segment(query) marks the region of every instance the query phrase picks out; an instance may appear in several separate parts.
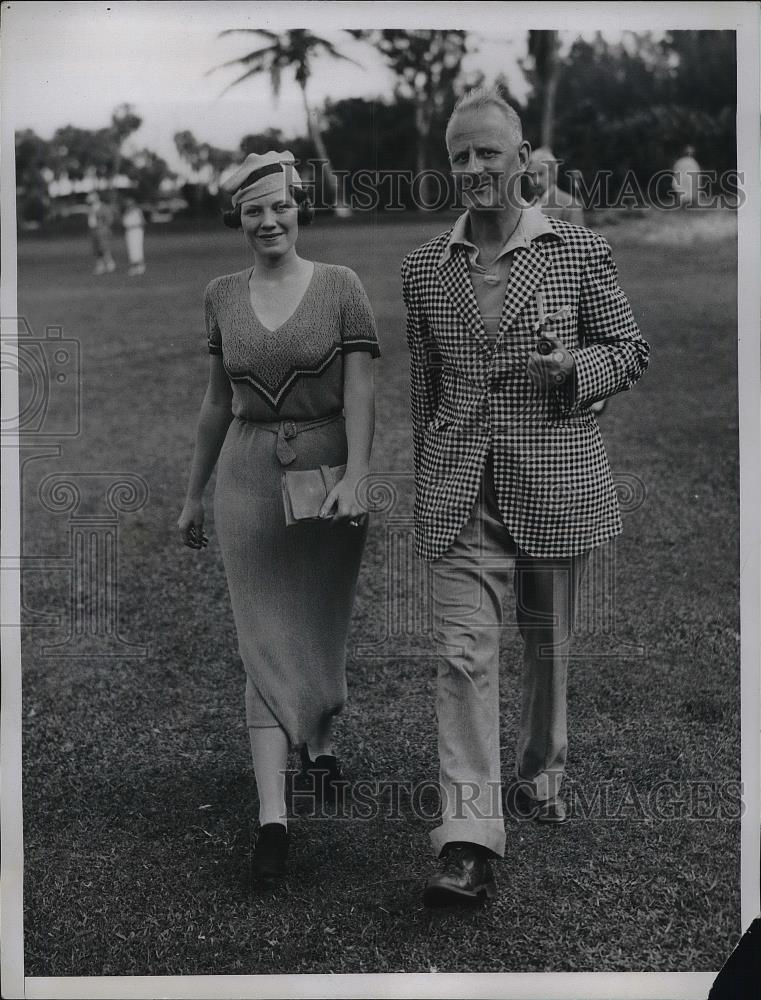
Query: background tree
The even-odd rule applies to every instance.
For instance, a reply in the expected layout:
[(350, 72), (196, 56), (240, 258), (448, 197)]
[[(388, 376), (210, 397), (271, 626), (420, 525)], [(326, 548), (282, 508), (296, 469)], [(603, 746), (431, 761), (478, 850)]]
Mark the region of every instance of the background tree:
[[(736, 162), (736, 60), (734, 32), (678, 31), (657, 37), (650, 33), (640, 34), (626, 33), (620, 42), (610, 43), (599, 34), (591, 40), (576, 38), (562, 62), (562, 82), (556, 96), (553, 150), (566, 166), (580, 170), (589, 188), (597, 171), (611, 171), (611, 188), (616, 191), (631, 176), (644, 192), (656, 171), (669, 170), (685, 144), (695, 145), (701, 168), (720, 172), (734, 169)], [(533, 145), (542, 140), (542, 88), (534, 87), (523, 113), (527, 136)]]
[(189, 173), (181, 191), (188, 202), (196, 212), (217, 210), (219, 200), (217, 195), (222, 174), (237, 159), (235, 151), (223, 149), (205, 142), (199, 142), (191, 130), (183, 130), (174, 134), (174, 143), (178, 154), (188, 168)]
[(176, 175), (169, 168), (165, 160), (150, 149), (144, 148), (132, 153), (129, 161), (125, 167), (125, 171), (133, 185), (133, 193), (138, 201), (147, 202), (155, 200), (160, 193), (162, 184), (165, 180), (176, 180)]
[[(414, 165), (417, 175), (421, 176), (431, 169), (433, 127), (436, 120), (449, 113), (456, 95), (455, 86), (461, 75), (462, 60), (468, 51), (467, 32), (458, 30), (423, 30), (379, 29), (375, 30), (353, 30), (349, 33), (368, 42), (385, 56), (397, 79), (395, 90), (397, 101), (410, 100), (414, 109)], [(430, 185), (424, 183), (422, 194), (425, 203)], [(441, 145), (440, 137), (436, 135), (436, 147)]]
[(234, 151), (217, 147), (209, 143), (197, 140), (193, 132), (189, 130), (184, 130), (174, 134), (174, 142), (178, 155), (187, 165), (192, 174), (192, 181), (205, 183), (214, 190), (218, 184), (220, 175), (235, 161), (236, 155)]
[[(523, 104), (508, 96), (521, 113), (527, 137), (533, 146), (549, 143), (566, 168), (579, 170), (588, 191), (599, 171), (609, 171), (614, 192), (634, 176), (643, 192), (656, 171), (669, 170), (685, 145), (695, 145), (700, 167), (720, 173), (736, 167), (736, 57), (734, 32), (673, 31), (658, 35), (626, 33), (613, 44), (600, 35), (584, 38), (532, 31), (528, 58), (522, 63), (530, 90)], [(256, 32), (266, 44), (225, 66), (240, 64), (244, 71), (229, 87), (266, 72), (277, 95), (283, 72), (292, 72), (301, 90), (310, 136), (286, 136), (277, 128), (243, 136), (239, 149), (223, 149), (201, 141), (188, 129), (175, 134), (175, 146), (191, 177), (185, 196), (195, 208), (219, 206), (214, 193), (226, 168), (239, 157), (273, 148), (292, 149), (306, 183), (314, 182), (317, 203), (333, 203), (335, 188), (321, 189), (321, 182), (336, 184), (331, 168), (309, 176), (309, 161), (327, 161), (327, 149), (340, 149), (350, 182), (361, 171), (449, 174), (443, 129), (454, 102), (465, 87), (486, 81), (462, 73), (463, 58), (478, 39), (462, 31), (350, 31), (378, 48), (395, 74), (394, 92), (386, 99), (349, 98), (326, 102), (319, 119), (306, 100), (312, 58), (319, 54), (345, 59), (330, 42), (306, 31)], [(162, 158), (151, 151), (131, 146), (142, 121), (134, 106), (121, 104), (104, 127), (89, 130), (65, 124), (46, 140), (29, 128), (16, 133), (17, 198), (21, 220), (41, 220), (52, 181), (81, 182), (80, 193), (90, 186), (113, 188), (120, 173), (132, 181), (143, 200), (151, 199), (171, 172)], [(414, 207), (410, 186), (391, 191), (389, 181), (381, 192), (393, 204)], [(430, 190), (415, 190), (432, 204)], [(63, 183), (54, 193), (66, 193)]]
[(80, 180), (89, 175), (102, 179), (112, 179), (117, 173), (120, 157), (111, 128), (91, 130), (68, 125), (56, 129), (49, 146), (49, 165), (56, 178), (67, 177), (72, 180)]
[[(336, 148), (342, 148), (342, 160), (348, 173), (348, 186), (358, 208), (377, 204), (367, 193), (368, 186), (378, 189), (380, 203), (379, 208), (392, 204), (401, 205), (407, 209), (415, 208), (409, 184), (395, 185), (392, 178), (398, 171), (412, 177), (416, 169), (415, 156), (416, 137), (414, 105), (410, 99), (399, 99), (391, 102), (354, 97), (334, 102), (327, 102), (324, 115), (326, 141)], [(355, 184), (362, 174), (363, 188)], [(380, 175), (386, 178), (379, 185)]]
[(275, 128), (270, 128), (258, 133), (248, 133), (241, 139), (239, 147), (242, 158), (253, 152), (260, 155), (270, 150), (287, 148), (293, 151), (291, 145), (292, 141), (285, 138), (281, 129)]
[(559, 54), (559, 32), (537, 30), (528, 32), (528, 51), (531, 61), (531, 66), (528, 70), (527, 75), (534, 85), (537, 97), (541, 103), (540, 136), (540, 145), (552, 148), (554, 134), (555, 104), (561, 66)]
[(150, 149), (128, 149), (128, 140), (140, 127), (142, 120), (130, 104), (121, 104), (113, 111), (110, 124), (98, 129), (85, 129), (70, 125), (58, 127), (50, 140), (41, 139), (33, 130), (22, 130), (16, 136), (17, 201), (20, 218), (25, 221), (41, 222), (49, 208), (57, 202), (49, 193), (49, 184), (59, 182), (58, 194), (74, 194), (74, 186), (80, 181), (79, 193), (83, 196), (82, 187), (114, 188), (132, 183), (133, 192), (140, 200), (147, 201), (157, 198), (163, 181), (174, 176), (165, 161)]
[(114, 112), (109, 126), (94, 130), (68, 125), (58, 128), (48, 144), (47, 155), (47, 164), (56, 178), (66, 176), (74, 181), (89, 175), (112, 182), (122, 169), (126, 158), (121, 150), (125, 140), (141, 126), (142, 120), (134, 111), (131, 105), (120, 105)]
[(109, 132), (114, 146), (114, 158), (112, 173), (116, 176), (126, 172), (125, 155), (125, 145), (129, 137), (140, 128), (142, 121), (141, 117), (136, 113), (134, 106), (128, 103), (122, 103), (116, 107), (112, 114)]
[(15, 133), (15, 151), (17, 206), (17, 216), (23, 222), (39, 226), (44, 220), (49, 200), (47, 191), (49, 150), (49, 143), (29, 128)]
[(307, 93), (307, 86), (311, 73), (313, 60), (321, 55), (359, 65), (356, 61), (339, 52), (330, 41), (304, 29), (289, 30), (279, 34), (263, 29), (229, 29), (219, 34), (253, 34), (263, 36), (269, 44), (213, 68), (210, 72), (233, 66), (245, 69), (243, 74), (231, 83), (224, 92), (252, 77), (265, 73), (269, 75), (273, 96), (276, 102), (280, 94), (283, 72), (292, 72), (302, 95), (308, 133), (323, 167), (327, 184), (333, 196), (337, 211), (342, 214), (346, 212), (330, 158), (324, 141), (318, 112), (311, 108)]
[(142, 119), (136, 112), (134, 106), (128, 103), (122, 103), (116, 107), (112, 115), (110, 129), (114, 144), (118, 150), (131, 134), (138, 130), (142, 124)]

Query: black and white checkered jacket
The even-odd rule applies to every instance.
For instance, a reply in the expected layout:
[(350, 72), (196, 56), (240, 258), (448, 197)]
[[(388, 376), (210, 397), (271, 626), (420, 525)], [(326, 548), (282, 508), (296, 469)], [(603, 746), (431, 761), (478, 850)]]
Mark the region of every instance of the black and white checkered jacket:
[[(649, 348), (639, 332), (628, 301), (618, 285), (616, 268), (607, 241), (586, 228), (550, 219), (552, 231), (515, 251), (495, 347), (487, 337), (470, 279), (465, 248), (456, 245), (449, 256), (444, 255), (451, 229), (410, 253), (402, 263), (403, 296), (407, 307), (407, 337), (411, 358), (411, 394), (415, 471), (415, 530), (417, 553), (426, 560), (440, 557), (454, 541), (474, 507), (487, 454), (493, 450), (495, 487), (505, 525), (523, 551), (538, 557), (566, 556), (597, 546), (621, 532), (620, 511), (602, 439), (590, 404), (633, 386), (647, 368)], [(538, 289), (542, 292), (545, 315), (570, 307), (548, 330), (573, 353), (576, 370), (575, 394), (563, 386), (545, 393), (535, 389), (527, 373), (527, 362), (537, 343)]]

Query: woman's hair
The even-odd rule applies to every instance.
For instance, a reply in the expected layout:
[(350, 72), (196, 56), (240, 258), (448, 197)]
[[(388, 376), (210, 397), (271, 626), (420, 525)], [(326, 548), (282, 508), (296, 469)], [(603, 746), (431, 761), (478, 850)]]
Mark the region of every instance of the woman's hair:
[[(301, 187), (290, 186), (290, 193), (297, 205), (298, 209), (297, 219), (299, 226), (309, 225), (314, 219), (315, 212), (307, 191)], [(225, 226), (235, 229), (242, 227), (241, 218), (241, 206), (240, 204), (233, 209), (223, 212), (222, 220)]]

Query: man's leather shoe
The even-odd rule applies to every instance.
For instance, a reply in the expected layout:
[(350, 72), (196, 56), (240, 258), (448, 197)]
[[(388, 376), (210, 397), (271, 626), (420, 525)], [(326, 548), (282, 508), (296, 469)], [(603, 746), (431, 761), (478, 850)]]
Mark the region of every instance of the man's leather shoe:
[(545, 800), (539, 800), (532, 797), (522, 785), (518, 784), (512, 790), (508, 789), (505, 805), (505, 811), (514, 818), (521, 820), (532, 819), (540, 823), (551, 825), (559, 825), (564, 823), (569, 819), (564, 802), (557, 797)]
[(481, 903), (496, 896), (496, 885), (488, 858), (486, 849), (475, 844), (458, 842), (447, 845), (443, 868), (440, 872), (429, 878), (424, 891), (423, 902), (426, 907), (433, 907)]
[(267, 823), (260, 828), (252, 860), (252, 879), (255, 885), (262, 886), (271, 886), (285, 876), (287, 869), (288, 842), (289, 838), (287, 828), (282, 823)]

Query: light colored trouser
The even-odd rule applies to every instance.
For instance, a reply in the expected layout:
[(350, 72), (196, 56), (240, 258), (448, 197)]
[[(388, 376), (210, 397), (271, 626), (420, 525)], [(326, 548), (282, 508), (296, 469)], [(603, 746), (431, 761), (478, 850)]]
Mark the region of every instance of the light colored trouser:
[(566, 558), (533, 558), (520, 550), (502, 522), (494, 490), (491, 461), (487, 465), (478, 500), (465, 527), (445, 555), (432, 563), (432, 601), (434, 642), (438, 657), (437, 717), (438, 721), (442, 824), (430, 833), (436, 855), (452, 840), (480, 844), (503, 857), (506, 844), (501, 792), (499, 692), (499, 649), (503, 602), (512, 576), (515, 592), (517, 621), (524, 643), (521, 722), (517, 748), (516, 776), (539, 801), (554, 797), (559, 791), (567, 755), (566, 696), (568, 657), (579, 585), (588, 561), (588, 553)]
[(144, 263), (144, 228), (139, 226), (127, 228), (125, 231), (125, 238), (129, 263), (133, 265)]

